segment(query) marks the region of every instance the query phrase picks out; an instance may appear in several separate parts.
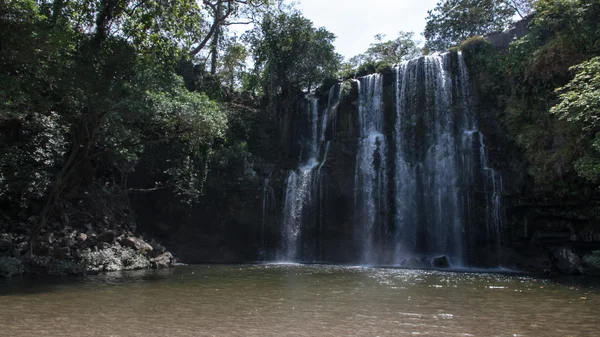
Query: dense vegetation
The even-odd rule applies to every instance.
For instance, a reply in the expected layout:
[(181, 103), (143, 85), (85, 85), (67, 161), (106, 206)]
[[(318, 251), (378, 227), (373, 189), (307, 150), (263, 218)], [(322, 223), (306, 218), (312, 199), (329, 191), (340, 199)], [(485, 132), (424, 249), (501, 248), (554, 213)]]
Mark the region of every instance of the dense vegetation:
[[(253, 94), (264, 94), (272, 101), (279, 95), (312, 87), (336, 72), (339, 59), (331, 44), (334, 36), (322, 28), (316, 28), (298, 13), (276, 2), (232, 0), (197, 1), (175, 0), (169, 2), (109, 0), (87, 1), (49, 1), (15, 0), (0, 3), (0, 138), (0, 204), (14, 215), (20, 214), (23, 219), (35, 214), (31, 231), (33, 254), (40, 231), (51, 219), (61, 222), (77, 216), (81, 222), (100, 221), (113, 225), (134, 226), (135, 217), (130, 206), (130, 196), (160, 192), (165, 204), (192, 205), (205, 193), (205, 187), (223, 177), (209, 174), (210, 168), (245, 166), (250, 155), (246, 141), (261, 120), (278, 119), (277, 111), (257, 112), (261, 106)], [(231, 24), (257, 22), (255, 29), (241, 39), (226, 30)], [(256, 67), (250, 72), (245, 71), (248, 54), (254, 57)], [(229, 176), (228, 181), (240, 181), (237, 177)], [(242, 89), (251, 96), (239, 94)]]
[(427, 41), (424, 48), (429, 51), (442, 51), (472, 36), (483, 35), (506, 29), (516, 16), (523, 18), (531, 11), (534, 0), (445, 0), (439, 2), (433, 10), (428, 11), (427, 23), (423, 34)]
[[(441, 0), (428, 14), (423, 47), (412, 32), (400, 32), (392, 40), (379, 33), (366, 51), (344, 62), (333, 46), (334, 34), (314, 24), (282, 1), (254, 0), (176, 0), (162, 1), (96, 0), (50, 1), (16, 0), (0, 2), (0, 208), (10, 217), (29, 224), (32, 240), (31, 253), (35, 253), (37, 236), (47, 223), (96, 222), (133, 228), (144, 216), (143, 203), (153, 206), (150, 218), (168, 218), (173, 223), (187, 217), (198, 207), (228, 215), (235, 208), (252, 208), (238, 197), (263, 188), (255, 172), (262, 167), (279, 165), (289, 157), (282, 148), (282, 123), (305, 93), (338, 80), (364, 75), (420, 55), (459, 45), (470, 67), (480, 97), (516, 149), (525, 154), (527, 173), (554, 194), (574, 192), (573, 181), (595, 190), (600, 179), (600, 28), (600, 3), (596, 0), (485, 1), (481, 0)], [(482, 36), (502, 29), (534, 12), (527, 36), (512, 42), (507, 50), (497, 50)], [(237, 35), (232, 25), (251, 24), (245, 34)]]
[(477, 70), (476, 76), (483, 99), (497, 110), (496, 118), (506, 126), (508, 135), (525, 153), (528, 164), (528, 173), (535, 178), (538, 184), (552, 186), (550, 191), (555, 194), (578, 193), (574, 171), (589, 181), (596, 181), (597, 157), (595, 138), (598, 128), (596, 121), (598, 117), (598, 64), (600, 29), (596, 18), (600, 16), (600, 3), (592, 0), (554, 1), (538, 1), (535, 7), (535, 18), (529, 26), (530, 32), (519, 40), (512, 43), (507, 51), (495, 51), (485, 39), (473, 38), (464, 42), (461, 47), (472, 67)]

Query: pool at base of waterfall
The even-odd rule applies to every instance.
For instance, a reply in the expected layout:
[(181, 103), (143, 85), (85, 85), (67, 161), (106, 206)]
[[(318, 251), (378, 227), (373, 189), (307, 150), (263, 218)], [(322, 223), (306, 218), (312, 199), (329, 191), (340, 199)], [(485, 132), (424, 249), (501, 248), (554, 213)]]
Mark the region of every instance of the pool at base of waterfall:
[(595, 336), (599, 329), (600, 280), (591, 278), (562, 278), (544, 279), (519, 275), (321, 265), (277, 264), (257, 265), (201, 265), (180, 267), (171, 270), (118, 272), (77, 278), (41, 279), (20, 278), (0, 280), (0, 336), (18, 337), (23, 336), (142, 336), (146, 337), (181, 336), (516, 336)]

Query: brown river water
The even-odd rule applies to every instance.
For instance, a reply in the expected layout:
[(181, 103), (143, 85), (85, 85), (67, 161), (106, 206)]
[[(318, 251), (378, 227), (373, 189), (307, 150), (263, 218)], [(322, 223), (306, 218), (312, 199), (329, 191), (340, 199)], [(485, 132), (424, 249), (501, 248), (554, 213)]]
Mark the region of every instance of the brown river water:
[(164, 337), (169, 336), (528, 336), (600, 336), (600, 280), (578, 278), (564, 279), (542, 279), (525, 276), (490, 273), (471, 273), (315, 265), (198, 265), (160, 271), (143, 271), (112, 273), (86, 277), (36, 280), (22, 278), (0, 280), (0, 336), (21, 337), (46, 336), (116, 336)]

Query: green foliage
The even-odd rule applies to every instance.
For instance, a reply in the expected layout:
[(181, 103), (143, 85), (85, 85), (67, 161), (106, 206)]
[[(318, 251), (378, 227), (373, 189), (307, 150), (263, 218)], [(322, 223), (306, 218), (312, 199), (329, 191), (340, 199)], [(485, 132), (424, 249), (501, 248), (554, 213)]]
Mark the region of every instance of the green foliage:
[(389, 69), (393, 65), (420, 56), (422, 53), (419, 47), (419, 42), (414, 40), (414, 33), (400, 31), (396, 39), (385, 41), (385, 34), (377, 34), (375, 37), (376, 42), (372, 43), (366, 52), (353, 57), (343, 64), (340, 73), (340, 77), (345, 79), (364, 75), (376, 72), (383, 72)]
[(371, 44), (369, 48), (365, 53), (368, 59), (379, 62), (386, 62), (390, 64), (396, 64), (406, 60), (420, 56), (421, 53), (417, 43), (414, 39), (414, 32), (405, 32), (401, 31), (395, 39), (391, 40), (385, 41), (385, 34), (379, 34), (375, 36), (376, 42)]
[(224, 79), (230, 90), (233, 91), (236, 84), (236, 80), (242, 76), (246, 67), (246, 60), (248, 56), (248, 50), (244, 45), (234, 40), (234, 41), (227, 45), (225, 53), (222, 58), (222, 69), (220, 74)]
[(597, 130), (600, 125), (600, 57), (596, 57), (570, 68), (576, 74), (570, 82), (556, 90), (560, 102), (549, 111), (556, 114), (561, 118), (568, 120), (570, 122), (582, 122), (584, 130)]
[(512, 19), (516, 12), (515, 1), (477, 0), (441, 0), (433, 10), (429, 10), (428, 13), (426, 26), (423, 34), (426, 40), (425, 49), (429, 51), (443, 51), (454, 45), (456, 45), (470, 37), (480, 35), (485, 35), (495, 31), (500, 31), (506, 28)]
[(53, 168), (61, 163), (67, 150), (67, 143), (65, 133), (65, 127), (56, 112), (51, 112), (47, 115), (34, 113), (22, 119), (15, 119), (6, 123), (7, 127), (15, 128), (19, 134), (20, 141), (15, 141), (3, 136), (0, 148), (0, 198), (23, 207), (27, 207), (29, 200), (43, 197), (52, 180)]
[[(173, 66), (198, 33), (201, 13), (195, 1), (172, 0), (167, 3), (123, 1), (19, 1), (3, 2), (0, 6), (0, 36), (3, 44), (0, 50), (0, 140), (0, 201), (27, 206), (37, 200), (48, 198), (48, 193), (59, 193), (58, 199), (80, 197), (99, 181), (119, 185), (122, 190), (132, 189), (169, 188), (184, 200), (193, 200), (200, 194), (209, 151), (215, 139), (223, 137), (227, 124), (226, 113), (205, 95), (187, 91), (181, 78), (174, 75)], [(135, 186), (127, 186), (128, 177), (141, 162), (151, 174), (134, 180)]]
[(279, 94), (291, 93), (298, 90), (309, 89), (317, 85), (324, 79), (335, 75), (338, 70), (341, 58), (334, 50), (333, 43), (335, 36), (324, 28), (315, 28), (311, 21), (296, 13), (279, 12), (267, 15), (248, 38), (252, 44), (255, 61), (255, 65), (262, 70), (261, 81), (264, 94), (268, 97), (274, 97)]
[[(585, 148), (585, 154), (575, 162), (575, 169), (579, 175), (589, 180), (596, 181), (600, 180), (600, 138), (598, 132), (600, 128), (600, 57), (595, 57), (571, 68), (576, 74), (572, 80), (564, 86), (557, 89), (559, 103), (550, 109), (551, 113), (555, 114), (580, 128), (581, 132), (584, 136), (582, 139), (584, 143), (590, 143)], [(587, 140), (593, 137), (595, 137), (591, 140)]]
[[(526, 36), (512, 43), (507, 53), (500, 53), (494, 50), (490, 44), (480, 38), (471, 38), (461, 43), (461, 49), (487, 110), (498, 111), (496, 117), (504, 122), (511, 140), (524, 150), (530, 174), (535, 178), (537, 183), (552, 186), (556, 193), (569, 190), (569, 181), (574, 178), (570, 173), (576, 171), (579, 176), (592, 180), (598, 180), (598, 154), (595, 148), (595, 134), (599, 131), (593, 122), (598, 100), (596, 90), (597, 59), (592, 58), (600, 53), (600, 31), (597, 18), (600, 14), (600, 3), (589, 0), (576, 0), (570, 1), (555, 0), (536, 2), (536, 15)], [(586, 60), (590, 60), (574, 68), (572, 67)]]

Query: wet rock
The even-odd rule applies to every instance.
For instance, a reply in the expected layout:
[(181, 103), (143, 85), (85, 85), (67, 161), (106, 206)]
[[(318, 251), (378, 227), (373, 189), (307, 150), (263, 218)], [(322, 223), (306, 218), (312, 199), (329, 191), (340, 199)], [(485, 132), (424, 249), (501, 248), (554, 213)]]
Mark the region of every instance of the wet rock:
[(567, 247), (556, 247), (551, 250), (552, 255), (555, 259), (554, 264), (562, 274), (580, 274), (584, 272), (584, 268), (582, 259), (578, 255), (573, 252), (571, 248)]
[(432, 263), (433, 267), (438, 268), (449, 268), (450, 266), (450, 264), (448, 258), (445, 256), (439, 256), (441, 257), (437, 257), (433, 258)]
[(116, 235), (115, 231), (109, 230), (102, 233), (96, 237), (96, 240), (100, 242), (108, 243), (112, 243), (115, 239)]
[(166, 252), (150, 260), (152, 264), (152, 267), (156, 269), (161, 269), (170, 268), (173, 266), (174, 260), (173, 256), (170, 252)]
[(126, 237), (119, 241), (120, 244), (124, 247), (128, 247), (141, 252), (145, 253), (149, 253), (153, 251), (153, 247), (149, 244), (144, 241), (144, 240), (134, 237)]

